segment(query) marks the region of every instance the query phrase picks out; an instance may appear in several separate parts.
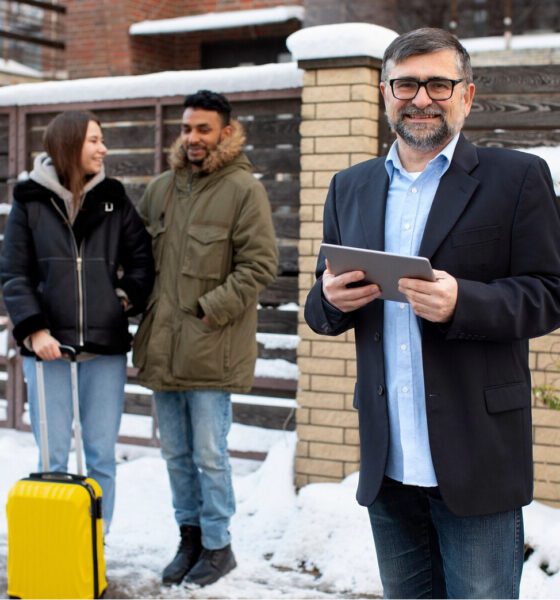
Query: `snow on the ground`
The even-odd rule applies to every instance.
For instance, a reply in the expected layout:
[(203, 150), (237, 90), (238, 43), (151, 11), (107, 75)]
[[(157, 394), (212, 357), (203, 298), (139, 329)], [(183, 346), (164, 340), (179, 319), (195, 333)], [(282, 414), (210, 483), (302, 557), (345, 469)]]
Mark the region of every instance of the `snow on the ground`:
[[(264, 463), (232, 459), (237, 509), (231, 528), (238, 567), (222, 580), (207, 588), (187, 591), (180, 587), (164, 588), (160, 586), (160, 572), (174, 554), (178, 540), (178, 532), (174, 521), (166, 469), (157, 449), (144, 447), (119, 445), (117, 451), (119, 457), (117, 502), (113, 525), (107, 540), (106, 555), (110, 585), (106, 598), (137, 598), (371, 598), (382, 594), (367, 513), (354, 499), (357, 480), (355, 473), (339, 484), (330, 483), (310, 484), (296, 493), (293, 486), (293, 467), (296, 439), (294, 433), (234, 425), (229, 445), (236, 445), (240, 438), (250, 448), (252, 438), (259, 448), (268, 450), (268, 457)], [(526, 541), (534, 550), (525, 565), (521, 588), (521, 598), (560, 598), (560, 511), (534, 502), (524, 509)], [(35, 469), (37, 454), (31, 434), (0, 429), (0, 502), (4, 507), (9, 487), (19, 478)], [(0, 521), (0, 594), (5, 595), (6, 522), (4, 513)]]

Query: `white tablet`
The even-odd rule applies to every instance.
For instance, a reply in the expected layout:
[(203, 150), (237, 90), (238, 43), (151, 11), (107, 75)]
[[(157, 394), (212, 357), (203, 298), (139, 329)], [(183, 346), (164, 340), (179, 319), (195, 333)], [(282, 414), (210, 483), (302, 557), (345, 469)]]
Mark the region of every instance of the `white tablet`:
[(416, 278), (431, 281), (436, 279), (429, 260), (424, 257), (402, 255), (380, 251), (322, 243), (321, 250), (328, 260), (332, 271), (337, 275), (351, 271), (360, 270), (365, 272), (365, 283), (377, 283), (381, 289), (381, 299), (406, 302), (405, 296), (398, 291), (398, 279), (405, 277)]

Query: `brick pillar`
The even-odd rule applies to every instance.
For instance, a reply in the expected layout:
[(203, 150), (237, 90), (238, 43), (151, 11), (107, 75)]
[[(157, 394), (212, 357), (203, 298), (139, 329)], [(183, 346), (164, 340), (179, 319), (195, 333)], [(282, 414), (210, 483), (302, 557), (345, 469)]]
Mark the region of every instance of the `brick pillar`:
[[(560, 509), (560, 410), (555, 410), (546, 406), (539, 397), (535, 395), (532, 408), (533, 424), (534, 485), (534, 498)], [(533, 386), (546, 386), (552, 388), (554, 395), (560, 396), (560, 329), (548, 335), (532, 340), (530, 344), (530, 362)]]
[[(307, 293), (315, 280), (314, 271), (322, 235), (323, 207), (331, 177), (338, 171), (378, 155), (379, 81), (380, 61), (370, 57), (349, 57), (340, 59), (299, 61), (299, 66), (305, 70), (302, 98), (301, 147), (301, 191), (299, 260), (300, 274), (300, 306), (304, 305)], [(353, 331), (334, 338), (314, 334), (304, 322), (300, 311), (298, 362), (300, 372), (297, 421), (298, 444), (296, 463), (296, 483), (299, 487), (311, 482), (338, 481), (359, 468), (357, 413), (352, 407), (356, 370)]]

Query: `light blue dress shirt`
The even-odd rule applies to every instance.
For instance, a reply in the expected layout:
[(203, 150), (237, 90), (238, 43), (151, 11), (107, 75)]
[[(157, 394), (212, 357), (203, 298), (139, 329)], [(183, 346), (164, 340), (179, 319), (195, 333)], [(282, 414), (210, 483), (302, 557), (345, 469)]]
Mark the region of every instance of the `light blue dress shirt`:
[[(386, 470), (386, 476), (406, 484), (427, 487), (438, 486), (430, 452), (426, 411), (420, 325), (408, 302), (385, 301), (384, 314), (384, 347), (390, 434), (389, 452)], [(433, 200), (441, 178), (449, 167), (458, 139), (458, 134), (449, 143), (420, 173), (408, 173), (402, 165), (397, 152), (397, 141), (392, 145), (385, 163), (390, 182), (387, 199), (385, 223), (385, 251), (408, 255), (417, 255)]]

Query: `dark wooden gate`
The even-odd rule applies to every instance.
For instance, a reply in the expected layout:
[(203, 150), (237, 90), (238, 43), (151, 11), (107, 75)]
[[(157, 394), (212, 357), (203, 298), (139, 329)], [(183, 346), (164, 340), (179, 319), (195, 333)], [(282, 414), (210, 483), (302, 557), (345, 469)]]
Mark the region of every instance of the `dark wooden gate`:
[[(99, 116), (109, 151), (106, 164), (108, 174), (121, 180), (135, 204), (139, 200), (150, 179), (167, 168), (166, 153), (179, 133), (183, 96), (175, 97), (96, 102), (62, 105), (34, 105), (0, 110), (0, 202), (11, 203), (11, 192), (17, 173), (31, 168), (33, 159), (42, 149), (42, 136), (46, 125), (60, 110), (77, 109), (91, 109)], [(280, 254), (279, 277), (261, 294), (258, 318), (259, 335), (271, 334), (295, 339), (297, 327), (297, 310), (288, 310), (297, 306), (298, 298), (297, 280), (298, 270), (299, 200), (299, 147), (300, 89), (265, 92), (228, 94), (234, 108), (234, 116), (242, 122), (247, 132), (246, 152), (269, 195)], [(253, 394), (288, 399), (283, 407), (282, 402), (254, 404), (247, 400), (234, 406), (234, 418), (250, 424), (278, 426), (284, 422), (290, 411), (290, 399), (295, 397), (297, 379), (267, 375), (255, 377)], [(10, 357), (0, 354), (0, 368), (5, 368), (6, 408), (0, 424), (11, 427), (27, 428), (21, 417), (24, 413), (25, 390), (16, 353), (12, 350)], [(272, 343), (267, 339), (259, 345), (259, 357), (265, 361), (284, 359), (296, 367), (296, 344)], [(152, 413), (151, 396), (133, 386), (128, 386), (126, 412), (146, 415)], [(154, 427), (149, 443), (157, 443)], [(134, 369), (130, 368), (130, 383), (134, 383)], [(123, 441), (146, 441), (128, 437)], [(8, 320), (4, 316), (4, 329)]]

